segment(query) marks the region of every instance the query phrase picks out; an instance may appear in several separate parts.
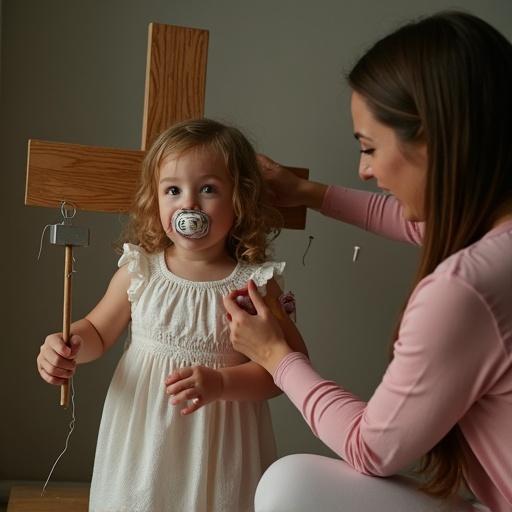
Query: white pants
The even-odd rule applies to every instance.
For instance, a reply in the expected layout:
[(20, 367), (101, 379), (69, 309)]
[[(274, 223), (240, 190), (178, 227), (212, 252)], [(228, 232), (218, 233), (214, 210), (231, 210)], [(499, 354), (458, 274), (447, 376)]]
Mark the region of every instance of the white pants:
[(435, 512), (443, 511), (458, 512), (475, 512), (486, 508), (475, 508), (469, 503), (459, 498), (449, 501), (433, 498), (417, 490), (411, 480), (399, 476), (388, 478), (371, 477), (359, 473), (342, 461), (317, 455), (298, 454), (284, 457), (270, 466), (260, 480), (255, 497), (255, 512)]

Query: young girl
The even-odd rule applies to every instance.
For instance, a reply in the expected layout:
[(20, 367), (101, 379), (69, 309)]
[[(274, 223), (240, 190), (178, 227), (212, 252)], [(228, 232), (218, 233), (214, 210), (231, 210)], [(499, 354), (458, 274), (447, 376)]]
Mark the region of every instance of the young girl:
[[(103, 298), (89, 314), (72, 325), (71, 347), (65, 345), (60, 332), (47, 337), (38, 356), (38, 368), (43, 379), (58, 386), (74, 375), (76, 364), (93, 361), (113, 345), (131, 320), (130, 344), (120, 360), (108, 391), (99, 432), (90, 497), (90, 511), (252, 512), (255, 488), (262, 473), (276, 457), (269, 409), (265, 400), (279, 393), (267, 371), (232, 349), (222, 296), (244, 287), (251, 278), (265, 295), (268, 306), (276, 311), (282, 291), (275, 278), (281, 275), (285, 264), (265, 260), (275, 213), (262, 202), (263, 188), (254, 150), (239, 130), (205, 119), (182, 122), (161, 134), (147, 154), (129, 228), (129, 236), (119, 266)], [(291, 319), (278, 313), (280, 323), (299, 351), (307, 351)]]

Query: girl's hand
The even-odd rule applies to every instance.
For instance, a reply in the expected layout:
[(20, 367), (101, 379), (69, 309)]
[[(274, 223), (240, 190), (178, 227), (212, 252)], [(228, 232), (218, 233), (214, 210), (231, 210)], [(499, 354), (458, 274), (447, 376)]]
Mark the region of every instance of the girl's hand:
[(70, 341), (70, 346), (66, 345), (61, 333), (57, 333), (47, 336), (44, 343), (40, 348), (40, 352), (37, 358), (37, 366), (40, 376), (47, 382), (54, 385), (61, 385), (67, 382), (74, 374), (76, 370), (76, 359), (82, 343), (82, 338), (77, 335), (72, 335)]
[(248, 290), (249, 296), (256, 310), (256, 315), (250, 315), (237, 305), (236, 298), (242, 291), (235, 291), (223, 298), (230, 327), (230, 338), (234, 348), (266, 369), (272, 375), (282, 358), (293, 351), (286, 341), (278, 321), (264, 301), (252, 279), (248, 284)]
[(181, 409), (181, 414), (186, 415), (194, 412), (202, 406), (219, 399), (222, 394), (223, 388), (223, 378), (220, 372), (212, 368), (201, 366), (193, 366), (179, 369), (169, 375), (165, 381), (166, 389), (166, 393), (172, 397), (170, 401), (171, 405), (177, 405), (185, 401), (191, 401), (191, 404)]

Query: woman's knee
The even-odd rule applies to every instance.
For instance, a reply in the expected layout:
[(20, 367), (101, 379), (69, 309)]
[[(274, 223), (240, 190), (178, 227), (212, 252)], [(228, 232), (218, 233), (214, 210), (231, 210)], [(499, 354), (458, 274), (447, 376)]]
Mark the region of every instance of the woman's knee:
[[(255, 512), (261, 512), (310, 511), (309, 504), (312, 498), (311, 493), (317, 493), (322, 486), (318, 478), (322, 478), (316, 471), (315, 467), (318, 465), (319, 459), (327, 459), (316, 455), (302, 454), (296, 454), (283, 457), (272, 464), (263, 475), (257, 487), (255, 499)], [(336, 459), (328, 459), (334, 462)]]
[(255, 499), (255, 512), (310, 512), (314, 510), (325, 512), (372, 512), (376, 510), (383, 512), (424, 512), (434, 510), (446, 510), (461, 512), (474, 512), (473, 506), (460, 499), (445, 502), (420, 492), (413, 481), (403, 477), (380, 478), (360, 474), (342, 460), (311, 454), (288, 455), (277, 461), (269, 467), (262, 477), (257, 487)]
[(283, 501), (288, 499), (291, 492), (290, 484), (293, 484), (293, 479), (290, 472), (294, 469), (295, 464), (294, 459), (296, 455), (289, 455), (276, 461), (270, 466), (267, 469), (260, 480), (255, 495), (255, 512), (276, 512), (279, 510), (286, 510), (283, 508)]
[(274, 491), (276, 487), (283, 485), (288, 488), (293, 487), (298, 480), (300, 480), (303, 475), (305, 467), (304, 459), (308, 455), (296, 454), (289, 455), (277, 460), (266, 470), (259, 483), (258, 487), (264, 489), (269, 487)]

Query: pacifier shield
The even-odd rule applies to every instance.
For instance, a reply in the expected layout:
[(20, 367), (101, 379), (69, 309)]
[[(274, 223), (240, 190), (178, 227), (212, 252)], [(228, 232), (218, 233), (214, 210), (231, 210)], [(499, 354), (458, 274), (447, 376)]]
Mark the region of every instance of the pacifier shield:
[(196, 239), (204, 237), (208, 234), (210, 221), (209, 222), (209, 217), (204, 211), (192, 209), (182, 209), (175, 212), (171, 220), (174, 230), (181, 235), (187, 238), (192, 238)]

